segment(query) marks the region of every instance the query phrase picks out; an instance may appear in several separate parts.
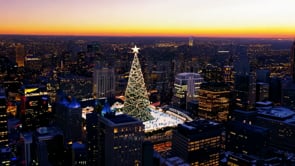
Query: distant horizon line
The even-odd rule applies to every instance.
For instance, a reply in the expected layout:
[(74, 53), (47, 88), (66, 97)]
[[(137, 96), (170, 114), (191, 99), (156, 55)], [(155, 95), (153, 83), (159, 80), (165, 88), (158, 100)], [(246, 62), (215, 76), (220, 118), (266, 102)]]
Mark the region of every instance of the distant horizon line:
[(258, 37), (248, 36), (250, 37), (244, 36), (209, 36), (185, 35), (96, 35), (78, 34), (1, 34), (0, 32), (0, 36), (37, 36), (56, 37), (107, 37), (114, 38), (118, 37), (125, 38), (151, 38), (155, 37), (162, 38), (191, 38), (189, 37), (196, 38), (217, 38), (221, 39), (222, 38), (241, 39), (268, 39), (287, 40), (295, 40), (295, 37)]

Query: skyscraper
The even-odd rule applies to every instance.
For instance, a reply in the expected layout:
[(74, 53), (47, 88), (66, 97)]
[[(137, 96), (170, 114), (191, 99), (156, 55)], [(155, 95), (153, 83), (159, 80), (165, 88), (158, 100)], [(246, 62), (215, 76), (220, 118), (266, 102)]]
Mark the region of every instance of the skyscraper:
[(107, 97), (111, 97), (115, 95), (115, 76), (114, 69), (104, 68), (97, 65), (94, 70), (93, 75), (93, 94), (97, 97), (95, 98)]
[(80, 103), (77, 102), (75, 98), (69, 97), (64, 97), (57, 103), (56, 104), (56, 122), (58, 127), (62, 130), (64, 134), (64, 138), (66, 142), (76, 141), (81, 139), (82, 137), (82, 109)]
[(111, 114), (107, 114), (104, 116), (98, 116), (98, 145), (99, 149), (98, 156), (99, 165), (104, 166), (115, 165), (119, 166), (120, 165), (142, 165), (142, 146), (144, 138), (144, 127), (143, 122), (128, 115), (124, 114), (117, 115)]
[(196, 121), (187, 122), (178, 125), (177, 129), (173, 131), (172, 144), (172, 155), (178, 156), (191, 165), (219, 165), (221, 150), (221, 141), (222, 125), (218, 123), (212, 121), (204, 120), (194, 120)]
[(15, 48), (16, 56), (16, 62), (18, 65), (18, 67), (24, 67), (25, 56), (25, 52), (24, 45), (23, 45), (19, 43), (18, 43)]
[(245, 46), (240, 46), (238, 50), (239, 54), (238, 58), (235, 62), (234, 68), (235, 68), (234, 92), (235, 106), (235, 108), (248, 110), (252, 108), (253, 108), (254, 104), (255, 104), (256, 92), (256, 72), (253, 72), (250, 67), (247, 51), (247, 47)]
[(8, 130), (7, 121), (6, 104), (6, 99), (5, 94), (0, 88), (0, 149), (8, 146)]
[(174, 95), (172, 99), (173, 103), (173, 105), (177, 106), (181, 108), (185, 108), (186, 106), (186, 102), (194, 100), (196, 100), (198, 95), (198, 89), (199, 89), (202, 82), (203, 82), (203, 78), (197, 73), (180, 73), (176, 75), (174, 85)]
[(295, 81), (295, 41), (294, 41), (291, 47), (291, 57), (290, 62), (291, 60), (291, 75), (294, 83)]
[(139, 119), (143, 121), (145, 121), (153, 119), (153, 118), (148, 109), (148, 107), (150, 103), (147, 92), (141, 68), (137, 54), (139, 53), (139, 48), (136, 47), (132, 48), (134, 54), (134, 58), (131, 66), (127, 87), (125, 93), (125, 99), (126, 97), (124, 104), (123, 112)]
[(230, 87), (228, 84), (222, 83), (215, 83), (211, 82), (213, 83), (204, 83), (200, 86), (198, 100), (199, 104), (198, 111), (198, 115), (199, 117), (218, 121), (227, 121), (230, 105)]

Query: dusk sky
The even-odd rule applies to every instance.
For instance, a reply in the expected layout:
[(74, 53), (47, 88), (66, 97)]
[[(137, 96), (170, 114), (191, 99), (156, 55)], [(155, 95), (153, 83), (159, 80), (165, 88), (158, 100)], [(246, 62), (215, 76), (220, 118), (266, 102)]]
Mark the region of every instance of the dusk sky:
[(119, 36), (196, 36), (220, 37), (222, 36), (235, 37), (280, 37), (295, 38), (295, 0), (1, 0), (0, 11), (0, 34), (32, 34), (55, 35), (96, 35)]

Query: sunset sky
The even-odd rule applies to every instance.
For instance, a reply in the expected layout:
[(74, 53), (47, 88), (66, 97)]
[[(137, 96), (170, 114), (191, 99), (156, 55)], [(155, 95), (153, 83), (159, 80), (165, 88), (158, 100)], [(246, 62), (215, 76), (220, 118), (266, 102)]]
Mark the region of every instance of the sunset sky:
[(238, 37), (268, 37), (291, 38), (295, 38), (295, 0), (0, 0), (0, 34), (31, 34), (54, 35), (93, 35), (116, 36), (179, 36)]

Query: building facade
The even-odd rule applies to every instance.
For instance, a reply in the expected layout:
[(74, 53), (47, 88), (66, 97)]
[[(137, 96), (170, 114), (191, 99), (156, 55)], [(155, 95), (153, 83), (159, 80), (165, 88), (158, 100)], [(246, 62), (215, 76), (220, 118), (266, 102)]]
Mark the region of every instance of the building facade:
[(196, 120), (194, 121), (188, 122), (178, 125), (177, 129), (173, 131), (172, 146), (172, 155), (178, 156), (191, 165), (219, 165), (221, 149), (222, 128), (221, 124), (212, 121), (204, 120)]
[(193, 100), (196, 100), (198, 96), (198, 91), (202, 82), (204, 81), (200, 74), (196, 73), (180, 73), (176, 75), (174, 85), (174, 90), (173, 88), (174, 95), (172, 99), (172, 104), (178, 107), (182, 108), (186, 108), (186, 103)]
[(6, 147), (8, 147), (8, 130), (7, 121), (6, 104), (6, 99), (4, 91), (1, 91), (1, 88), (0, 91), (0, 149)]
[(99, 67), (95, 67), (93, 74), (93, 93), (97, 98), (106, 97), (113, 97), (115, 94), (115, 76), (114, 69), (104, 68)]
[(228, 84), (220, 83), (203, 83), (200, 88), (199, 90), (198, 103), (199, 101), (198, 110), (198, 116), (202, 118), (214, 120), (219, 121), (226, 121), (229, 113), (230, 105), (230, 88)]
[(142, 165), (142, 146), (144, 139), (144, 126), (142, 122), (126, 114), (115, 115), (113, 114), (107, 114), (104, 117), (99, 115), (98, 120), (98, 145), (99, 149), (98, 156), (98, 161), (99, 165), (103, 166), (107, 166), (111, 165), (115, 166), (126, 165)]

